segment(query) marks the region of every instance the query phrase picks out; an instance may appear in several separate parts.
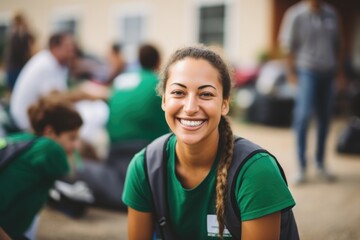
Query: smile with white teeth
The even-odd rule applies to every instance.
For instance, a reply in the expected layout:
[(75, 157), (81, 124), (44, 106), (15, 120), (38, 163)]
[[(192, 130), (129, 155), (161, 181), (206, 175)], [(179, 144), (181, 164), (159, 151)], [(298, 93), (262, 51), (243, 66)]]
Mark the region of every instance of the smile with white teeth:
[(199, 121), (201, 120), (196, 121), (192, 121), (188, 120), (180, 119), (181, 124), (186, 125), (184, 126), (195, 127), (200, 125), (205, 121)]

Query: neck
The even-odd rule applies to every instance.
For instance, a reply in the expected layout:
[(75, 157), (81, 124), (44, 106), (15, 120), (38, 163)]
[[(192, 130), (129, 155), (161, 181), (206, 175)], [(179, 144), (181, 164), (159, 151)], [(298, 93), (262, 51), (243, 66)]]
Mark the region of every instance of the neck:
[(56, 50), (49, 49), (49, 50), (51, 54), (54, 58), (58, 64), (63, 66), (66, 65), (60, 58), (59, 55), (58, 55)]
[(309, 5), (311, 10), (314, 12), (319, 12), (321, 8), (321, 4), (320, 1), (317, 1), (309, 0), (307, 1)]
[(207, 140), (193, 145), (188, 145), (181, 142), (177, 142), (176, 147), (176, 153), (178, 158), (178, 162), (177, 164), (183, 167), (190, 168), (190, 169), (211, 168), (215, 160), (218, 148), (219, 136), (218, 131), (214, 136), (210, 136)]

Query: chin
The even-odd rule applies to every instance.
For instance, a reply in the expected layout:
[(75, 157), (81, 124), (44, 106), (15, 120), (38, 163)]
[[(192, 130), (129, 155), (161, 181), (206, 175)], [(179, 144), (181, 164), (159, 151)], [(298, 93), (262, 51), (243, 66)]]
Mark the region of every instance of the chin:
[(179, 141), (187, 145), (193, 145), (199, 143), (203, 138), (202, 136), (198, 136), (194, 134), (195, 135), (189, 134), (180, 134), (176, 135), (177, 137), (177, 141)]

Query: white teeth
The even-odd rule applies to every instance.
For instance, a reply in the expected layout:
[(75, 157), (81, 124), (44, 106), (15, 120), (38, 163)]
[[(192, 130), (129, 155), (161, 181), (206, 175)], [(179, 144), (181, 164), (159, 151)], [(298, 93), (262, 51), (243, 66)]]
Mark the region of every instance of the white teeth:
[(197, 126), (201, 125), (204, 121), (193, 121), (181, 119), (180, 121), (183, 125), (188, 126), (194, 127)]

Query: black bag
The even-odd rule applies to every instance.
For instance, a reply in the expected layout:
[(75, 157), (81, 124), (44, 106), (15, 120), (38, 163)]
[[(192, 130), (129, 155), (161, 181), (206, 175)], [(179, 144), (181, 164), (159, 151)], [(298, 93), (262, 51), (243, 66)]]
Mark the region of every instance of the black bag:
[(108, 157), (104, 163), (100, 162), (96, 162), (84, 161), (82, 168), (77, 168), (75, 174), (75, 180), (81, 181), (85, 182), (92, 192), (95, 198), (93, 205), (100, 207), (118, 210), (126, 210), (127, 206), (123, 203), (121, 198), (123, 190), (127, 168), (134, 155), (146, 146), (150, 142), (141, 140), (133, 140), (131, 141), (122, 142), (112, 146)]
[(270, 126), (281, 127), (289, 127), (292, 122), (292, 115), (294, 104), (294, 100), (290, 98), (283, 98), (275, 96), (257, 94), (254, 103), (248, 108), (246, 115), (246, 119), (251, 122), (258, 123)]
[(342, 132), (338, 140), (337, 145), (337, 151), (341, 153), (356, 154), (360, 154), (360, 118), (358, 117), (354, 117), (348, 124)]
[(9, 163), (26, 150), (31, 147), (38, 137), (29, 140), (18, 142), (10, 142), (5, 138), (1, 138), (0, 141), (0, 170), (4, 169)]
[(94, 202), (94, 198), (93, 194), (86, 184), (86, 183), (79, 181), (73, 183), (67, 182), (64, 180), (57, 180), (54, 185), (54, 187), (50, 190), (47, 204), (54, 209), (59, 211), (70, 217), (77, 218), (83, 217), (85, 215), (89, 205)]

